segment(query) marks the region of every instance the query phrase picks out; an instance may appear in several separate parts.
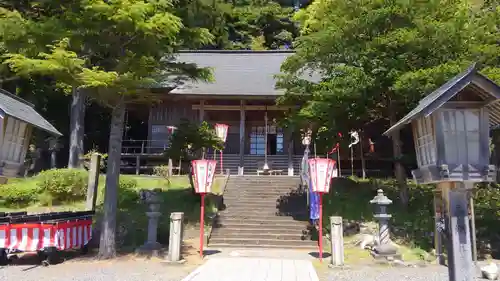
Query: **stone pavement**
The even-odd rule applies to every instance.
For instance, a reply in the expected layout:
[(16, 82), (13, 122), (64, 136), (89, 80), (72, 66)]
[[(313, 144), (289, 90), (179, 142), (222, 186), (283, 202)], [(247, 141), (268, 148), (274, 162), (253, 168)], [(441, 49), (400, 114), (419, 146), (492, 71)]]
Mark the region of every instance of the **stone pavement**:
[(181, 281), (184, 281), (277, 281), (319, 281), (318, 277), (311, 261), (307, 260), (269, 258), (252, 257), (215, 257), (207, 260), (207, 262), (198, 268)]

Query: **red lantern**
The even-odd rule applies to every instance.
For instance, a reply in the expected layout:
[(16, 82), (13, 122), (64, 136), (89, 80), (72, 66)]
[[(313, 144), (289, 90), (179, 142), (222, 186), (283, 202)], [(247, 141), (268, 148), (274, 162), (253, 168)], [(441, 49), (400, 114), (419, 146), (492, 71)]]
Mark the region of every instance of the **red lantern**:
[(331, 178), (335, 176), (336, 172), (335, 167), (335, 160), (330, 159), (326, 158), (316, 158), (308, 160), (310, 174), (312, 182), (312, 191), (320, 193), (328, 193), (330, 188)]
[(337, 172), (335, 168), (335, 160), (330, 159), (326, 158), (315, 158), (308, 161), (310, 174), (311, 179), (312, 191), (318, 193), (319, 201), (319, 233), (318, 242), (320, 261), (322, 262), (323, 255), (322, 242), (322, 195), (329, 192), (332, 178), (337, 176)]
[(203, 256), (204, 226), (204, 205), (205, 194), (211, 192), (211, 187), (212, 185), (216, 167), (216, 160), (192, 160), (192, 171), (194, 184), (196, 192), (201, 195), (200, 216), (200, 256)]
[(178, 127), (172, 126), (167, 126), (167, 130), (169, 134), (173, 134), (174, 132), (177, 128)]
[[(215, 126), (216, 135), (224, 142), (225, 142), (227, 137), (228, 131), (229, 126), (225, 124), (221, 124), (217, 123)], [(220, 163), (221, 161), (220, 170), (221, 174), (223, 174), (223, 152), (221, 149), (220, 154)], [(214, 153), (214, 160), (215, 158), (215, 151)]]
[(203, 194), (211, 192), (211, 187), (215, 170), (216, 164), (216, 160), (192, 160), (193, 174), (193, 179), (195, 187), (197, 193)]
[(227, 137), (228, 129), (229, 126), (225, 124), (221, 124), (217, 123), (216, 125), (215, 123), (215, 127), (216, 135), (224, 142), (225, 142)]

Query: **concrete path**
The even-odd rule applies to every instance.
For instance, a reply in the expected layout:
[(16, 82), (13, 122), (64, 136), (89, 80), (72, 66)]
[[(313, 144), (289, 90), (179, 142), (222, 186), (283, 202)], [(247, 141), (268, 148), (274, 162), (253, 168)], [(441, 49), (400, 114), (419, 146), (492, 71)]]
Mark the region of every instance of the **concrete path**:
[(310, 260), (302, 260), (250, 257), (221, 257), (208, 259), (206, 263), (199, 267), (185, 278), (182, 281), (274, 281), (320, 281)]

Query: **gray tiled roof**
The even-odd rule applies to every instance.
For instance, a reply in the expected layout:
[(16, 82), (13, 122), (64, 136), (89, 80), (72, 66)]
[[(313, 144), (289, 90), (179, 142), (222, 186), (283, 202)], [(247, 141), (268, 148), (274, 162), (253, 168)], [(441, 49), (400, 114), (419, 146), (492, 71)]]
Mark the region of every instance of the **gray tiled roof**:
[(22, 99), (0, 88), (0, 108), (5, 114), (26, 122), (38, 128), (58, 136), (62, 136), (62, 134), (51, 124), (38, 113), (33, 107), (33, 105)]
[[(402, 127), (410, 123), (421, 116), (427, 116), (443, 105), (471, 83), (484, 85), (488, 89), (487, 94), (495, 100), (500, 99), (500, 86), (499, 86), (478, 72), (475, 64), (473, 64), (465, 71), (459, 74), (422, 99), (416, 107), (383, 134), (387, 136), (393, 132), (402, 129)], [(490, 103), (487, 107), (490, 109), (490, 114), (499, 115), (500, 111), (499, 101)], [(490, 122), (493, 127), (500, 123), (500, 118), (494, 118), (495, 116), (490, 116)]]
[(193, 63), (200, 67), (210, 67), (212, 70), (214, 81), (210, 83), (202, 82), (189, 82), (172, 90), (170, 94), (211, 95), (223, 95), (271, 96), (275, 96), (283, 94), (283, 90), (275, 89), (275, 75), (280, 73), (280, 68), (285, 59), (293, 54), (293, 51), (286, 50), (272, 51), (254, 51), (244, 50), (242, 51), (190, 51), (180, 52), (177, 57), (179, 62)]

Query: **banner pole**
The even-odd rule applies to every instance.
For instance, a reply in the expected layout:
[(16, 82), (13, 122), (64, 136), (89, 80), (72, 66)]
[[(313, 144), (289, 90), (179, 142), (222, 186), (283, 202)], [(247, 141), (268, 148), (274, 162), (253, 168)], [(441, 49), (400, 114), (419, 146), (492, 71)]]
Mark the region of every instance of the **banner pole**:
[(319, 255), (320, 261), (322, 264), (323, 256), (323, 252), (322, 233), (322, 216), (323, 218), (322, 209), (322, 194), (321, 192), (317, 195), (319, 195), (319, 239), (318, 237), (319, 245)]
[(201, 193), (201, 197), (200, 214), (200, 257), (203, 257), (203, 253), (204, 235), (204, 208), (205, 194), (203, 193)]

